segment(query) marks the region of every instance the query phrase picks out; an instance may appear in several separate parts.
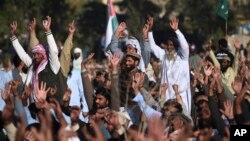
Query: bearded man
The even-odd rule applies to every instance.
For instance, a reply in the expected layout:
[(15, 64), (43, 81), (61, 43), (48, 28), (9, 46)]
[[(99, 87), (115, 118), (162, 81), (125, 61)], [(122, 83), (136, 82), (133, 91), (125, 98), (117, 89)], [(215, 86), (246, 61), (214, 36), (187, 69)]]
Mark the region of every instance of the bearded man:
[[(163, 48), (161, 48), (155, 44), (155, 43), (152, 32), (149, 32), (148, 35), (149, 40), (151, 49), (155, 56), (156, 56), (160, 59), (161, 63), (161, 84), (166, 83), (167, 83), (168, 87), (165, 94), (165, 100), (176, 98), (177, 93), (181, 96), (186, 108), (189, 114), (191, 111), (191, 98), (190, 85), (189, 64), (188, 60), (189, 58), (189, 46), (184, 36), (180, 31), (178, 28), (178, 21), (175, 17), (171, 22), (170, 24), (171, 28), (176, 32), (177, 38), (173, 37), (168, 38), (165, 43)], [(152, 27), (149, 28), (152, 29), (153, 21), (152, 17), (148, 21), (148, 25)], [(174, 92), (173, 85), (178, 85), (178, 90)]]

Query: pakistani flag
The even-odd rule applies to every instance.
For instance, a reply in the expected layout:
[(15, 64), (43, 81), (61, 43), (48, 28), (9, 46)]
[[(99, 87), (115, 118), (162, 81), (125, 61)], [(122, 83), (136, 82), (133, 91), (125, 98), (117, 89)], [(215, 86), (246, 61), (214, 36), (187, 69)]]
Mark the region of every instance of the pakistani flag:
[(116, 30), (118, 26), (118, 22), (115, 11), (114, 9), (112, 0), (109, 0), (107, 1), (108, 15), (109, 13), (108, 18), (108, 22), (106, 30), (106, 36), (105, 45), (105, 49), (108, 46), (111, 41), (112, 36), (115, 31)]
[(228, 18), (228, 8), (229, 10), (228, 1), (226, 0), (220, 0), (220, 2), (217, 8), (216, 13), (225, 20), (229, 19)]

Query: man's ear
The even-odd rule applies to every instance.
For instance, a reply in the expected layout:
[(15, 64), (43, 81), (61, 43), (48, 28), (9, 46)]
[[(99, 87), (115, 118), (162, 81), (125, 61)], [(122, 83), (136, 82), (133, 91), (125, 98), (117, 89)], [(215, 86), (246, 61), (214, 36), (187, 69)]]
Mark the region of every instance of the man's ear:
[(137, 66), (139, 65), (139, 61), (137, 59), (135, 62), (136, 67)]

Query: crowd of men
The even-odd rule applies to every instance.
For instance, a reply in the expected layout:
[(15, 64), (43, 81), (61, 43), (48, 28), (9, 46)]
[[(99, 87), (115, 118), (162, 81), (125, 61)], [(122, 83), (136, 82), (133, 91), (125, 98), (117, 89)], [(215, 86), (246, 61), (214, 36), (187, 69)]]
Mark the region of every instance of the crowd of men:
[(233, 44), (234, 49), (230, 51), (228, 41), (223, 38), (217, 43), (211, 42), (201, 47), (195, 47), (190, 44), (179, 29), (179, 21), (175, 18), (171, 19), (170, 26), (175, 35), (165, 39), (162, 44), (157, 45), (153, 36), (153, 30), (154, 19), (149, 16), (141, 32), (141, 37), (137, 38), (129, 34), (126, 23), (122, 22), (116, 30), (108, 47), (104, 50), (107, 56), (102, 63), (98, 63), (94, 58), (95, 53), (91, 53), (84, 59), (82, 48), (73, 46), (73, 40), (76, 29), (74, 21), (68, 25), (68, 36), (62, 48), (57, 45), (50, 27), (53, 22), (49, 16), (42, 22), (47, 44), (40, 43), (36, 36), (36, 18), (29, 22), (29, 47), (25, 48), (21, 45), (16, 34), (18, 24), (14, 21), (10, 24), (11, 42), (13, 47), (16, 52), (16, 56), (5, 52), (1, 53), (0, 87), (1, 91), (0, 104), (0, 128), (0, 141), (67, 141), (89, 140), (94, 141), (114, 140), (139, 141), (182, 141), (186, 140), (195, 141), (206, 141), (211, 140), (222, 141), (230, 141), (229, 125), (250, 125), (250, 44), (244, 48), (236, 38)]

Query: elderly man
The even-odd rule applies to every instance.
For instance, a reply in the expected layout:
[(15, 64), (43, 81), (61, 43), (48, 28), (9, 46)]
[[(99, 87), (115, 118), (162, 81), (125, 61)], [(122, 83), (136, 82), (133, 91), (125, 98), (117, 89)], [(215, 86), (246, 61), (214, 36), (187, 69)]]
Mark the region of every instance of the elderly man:
[[(153, 36), (152, 32), (149, 32), (148, 34), (149, 41), (152, 52), (160, 59), (162, 67), (161, 72), (161, 84), (166, 83), (167, 83), (168, 87), (168, 90), (166, 91), (165, 98), (166, 100), (175, 98), (178, 93), (182, 98), (184, 102), (188, 112), (189, 114), (191, 111), (191, 98), (190, 85), (189, 64), (188, 60), (189, 58), (189, 47), (187, 42), (184, 36), (180, 31), (178, 28), (178, 24), (179, 24), (178, 20), (175, 18), (171, 21), (170, 25), (171, 27), (175, 32), (178, 38), (172, 37), (168, 38), (163, 49), (156, 45)], [(149, 18), (148, 23), (149, 27), (150, 25), (149, 31), (152, 29), (153, 22), (153, 18)], [(178, 89), (176, 92), (173, 88), (173, 85), (178, 85)]]

